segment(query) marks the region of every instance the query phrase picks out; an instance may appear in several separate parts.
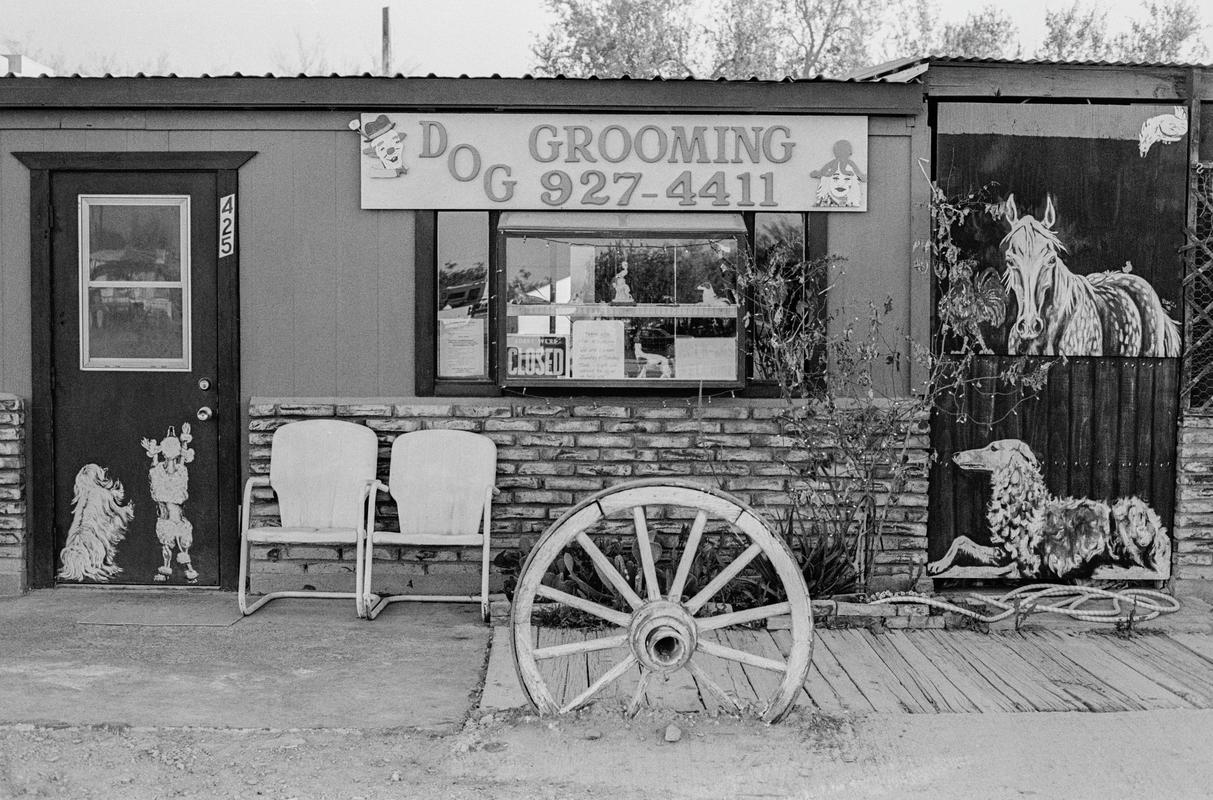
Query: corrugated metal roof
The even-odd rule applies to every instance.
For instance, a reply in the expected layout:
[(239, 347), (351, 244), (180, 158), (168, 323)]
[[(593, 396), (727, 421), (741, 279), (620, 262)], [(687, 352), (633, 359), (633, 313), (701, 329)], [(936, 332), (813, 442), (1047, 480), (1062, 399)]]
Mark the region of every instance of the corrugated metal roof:
[(1020, 66), (1029, 67), (1033, 66), (1159, 69), (1184, 69), (1213, 67), (1209, 64), (1182, 62), (1142, 62), (1095, 60), (1079, 60), (1059, 61), (1044, 59), (967, 58), (943, 55), (905, 57), (848, 73), (842, 80), (865, 81), (882, 81), (890, 76), (911, 71), (916, 67), (928, 67), (934, 65), (961, 65)]
[(81, 74), (24, 76), (8, 73), (0, 77), (32, 79), (68, 78), (77, 79), (145, 79), (152, 80), (164, 78), (179, 79), (302, 79), (317, 80), (358, 78), (363, 79), (396, 80), (425, 79), (480, 80), (565, 81), (631, 81), (645, 83), (666, 83), (689, 82), (712, 83), (755, 83), (770, 84), (793, 83), (835, 83), (856, 82), (850, 78), (830, 78), (819, 76), (811, 78), (798, 78), (789, 76), (778, 79), (770, 79), (754, 76), (747, 78), (699, 78), (694, 76), (676, 77), (655, 76), (640, 78), (624, 75), (617, 77), (590, 76), (583, 78), (562, 75), (540, 76), (529, 74), (518, 76), (503, 76), (497, 73), (486, 76), (472, 76), (465, 74), (454, 76), (444, 76), (433, 73), (422, 75), (406, 75), (401, 73), (385, 76), (366, 72), (358, 74), (345, 74), (333, 73), (321, 75), (303, 73), (293, 74), (246, 74), (239, 72), (220, 74), (181, 75), (174, 73), (148, 75), (140, 72), (131, 75), (106, 73), (102, 75)]

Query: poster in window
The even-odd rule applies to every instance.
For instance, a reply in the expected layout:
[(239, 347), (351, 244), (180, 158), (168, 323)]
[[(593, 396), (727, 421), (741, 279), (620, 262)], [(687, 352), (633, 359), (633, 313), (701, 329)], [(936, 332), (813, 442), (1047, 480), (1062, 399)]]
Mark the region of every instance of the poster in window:
[(677, 365), (677, 374), (680, 379), (699, 380), (732, 380), (736, 378), (737, 358), (737, 343), (734, 337), (686, 337), (680, 336), (675, 338), (675, 361)]
[(485, 318), (439, 318), (439, 375), (446, 378), (462, 378), (479, 377), (486, 374), (485, 351), (486, 331)]

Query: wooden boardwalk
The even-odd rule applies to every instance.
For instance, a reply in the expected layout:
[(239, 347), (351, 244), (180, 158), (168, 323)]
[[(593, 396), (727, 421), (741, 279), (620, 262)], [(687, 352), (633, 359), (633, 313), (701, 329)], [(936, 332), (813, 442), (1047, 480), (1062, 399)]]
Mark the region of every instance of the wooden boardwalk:
[[(1106, 632), (1033, 630), (1021, 632), (893, 631), (875, 634), (864, 629), (816, 630), (810, 675), (797, 706), (829, 713), (970, 713), (1059, 711), (1128, 711), (1154, 709), (1213, 708), (1213, 637), (1205, 634), (1144, 632), (1125, 639)], [(627, 654), (619, 648), (541, 662), (541, 670), (556, 695), (569, 700)], [(760, 696), (769, 697), (778, 681), (774, 673), (700, 654), (695, 656), (713, 681), (746, 704), (757, 704)], [(667, 680), (651, 682), (646, 693), (647, 705), (685, 712), (717, 711), (718, 705), (710, 692), (701, 689), (687, 670), (680, 670)], [(501, 708), (525, 704), (513, 675), (508, 636), (496, 636), (489, 672), (484, 704)], [(723, 644), (779, 659), (789, 642), (787, 631), (728, 629), (716, 634)], [(635, 668), (599, 695), (599, 703), (610, 705), (628, 702), (640, 676)], [(541, 629), (537, 634), (540, 646), (575, 641), (601, 634), (563, 629)]]

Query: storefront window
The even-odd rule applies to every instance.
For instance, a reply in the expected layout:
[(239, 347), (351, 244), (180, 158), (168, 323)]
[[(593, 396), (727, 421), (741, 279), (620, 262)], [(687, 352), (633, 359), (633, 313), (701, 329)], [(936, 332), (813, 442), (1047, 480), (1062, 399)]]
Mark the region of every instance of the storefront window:
[(508, 385), (737, 385), (742, 372), (741, 310), (732, 291), (731, 274), (744, 245), (745, 226), (739, 214), (578, 214), (511, 212), (502, 215), (498, 229), (501, 242), (504, 352), (504, 382)]
[(437, 376), (442, 379), (467, 380), (486, 380), (489, 375), (488, 357), (489, 305), (489, 239), (488, 214), (484, 212), (443, 212), (438, 214), (437, 289)]

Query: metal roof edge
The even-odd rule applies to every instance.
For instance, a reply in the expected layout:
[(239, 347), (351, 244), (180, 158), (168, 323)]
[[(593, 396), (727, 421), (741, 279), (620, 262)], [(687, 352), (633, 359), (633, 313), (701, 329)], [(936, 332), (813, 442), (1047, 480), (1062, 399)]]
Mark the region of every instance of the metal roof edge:
[(235, 75), (224, 77), (7, 77), (0, 80), (0, 108), (74, 109), (139, 108), (190, 109), (337, 109), (394, 108), (528, 110), (588, 108), (654, 110), (729, 110), (739, 113), (762, 111), (790, 113), (851, 113), (913, 115), (921, 112), (921, 91), (893, 84), (816, 80), (755, 81), (507, 78), (394, 78), (370, 76), (273, 78)]

